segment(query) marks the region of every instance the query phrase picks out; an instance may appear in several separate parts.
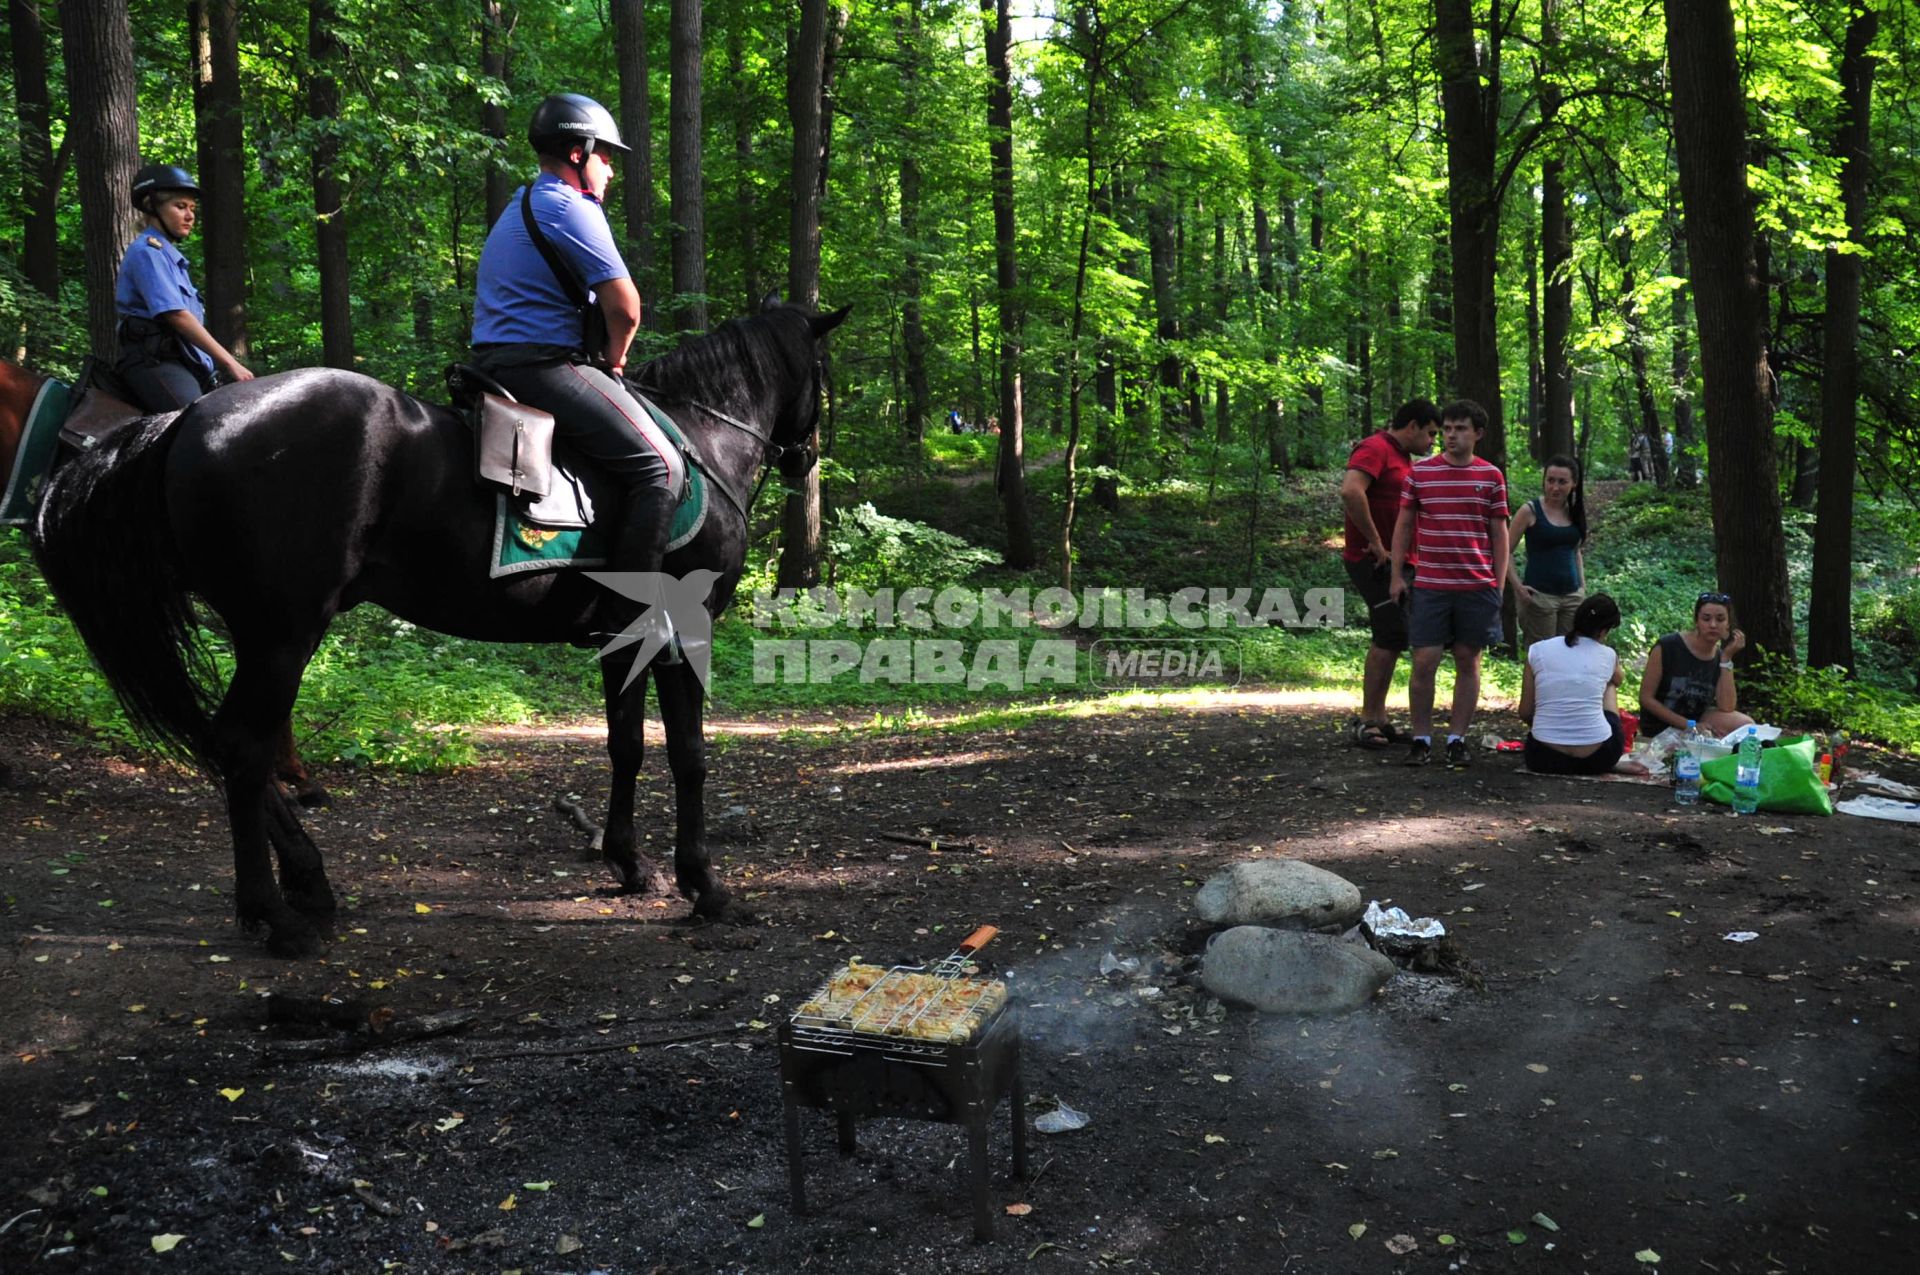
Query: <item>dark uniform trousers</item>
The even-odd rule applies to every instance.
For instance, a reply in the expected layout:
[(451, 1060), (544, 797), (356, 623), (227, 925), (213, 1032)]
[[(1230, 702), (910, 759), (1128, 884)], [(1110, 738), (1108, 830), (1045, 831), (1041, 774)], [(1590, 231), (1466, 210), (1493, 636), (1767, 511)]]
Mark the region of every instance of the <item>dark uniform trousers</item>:
[(676, 501), (686, 479), (684, 459), (645, 410), (614, 377), (592, 366), (540, 355), (552, 347), (501, 345), (476, 348), (475, 362), (520, 401), (554, 414), (556, 437), (619, 482), (624, 492), (608, 569), (618, 571), (661, 571)]
[(138, 406), (146, 412), (157, 413), (180, 410), (216, 387), (212, 372), (197, 361), (189, 362), (179, 347), (179, 338), (166, 326), (154, 320), (123, 318), (119, 326), (120, 353), (114, 369), (136, 396)]

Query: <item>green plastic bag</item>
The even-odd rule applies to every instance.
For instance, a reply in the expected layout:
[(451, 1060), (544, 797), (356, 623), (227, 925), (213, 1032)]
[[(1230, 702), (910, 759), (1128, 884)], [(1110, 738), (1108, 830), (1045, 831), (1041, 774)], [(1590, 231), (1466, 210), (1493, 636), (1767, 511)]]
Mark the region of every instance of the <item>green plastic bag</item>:
[[(1815, 773), (1815, 742), (1810, 736), (1782, 737), (1777, 743), (1762, 750), (1758, 810), (1779, 813), (1831, 815), (1833, 808), (1830, 795)], [(1702, 765), (1702, 794), (1707, 800), (1730, 807), (1737, 776), (1738, 752), (1708, 761)]]

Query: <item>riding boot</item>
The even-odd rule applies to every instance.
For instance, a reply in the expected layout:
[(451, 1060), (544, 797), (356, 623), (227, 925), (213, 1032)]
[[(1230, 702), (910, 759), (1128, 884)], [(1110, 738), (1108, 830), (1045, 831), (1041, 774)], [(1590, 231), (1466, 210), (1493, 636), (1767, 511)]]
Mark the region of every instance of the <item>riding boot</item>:
[[(670, 492), (654, 485), (630, 487), (615, 523), (616, 532), (606, 569), (611, 572), (662, 572), (676, 504)], [(661, 643), (659, 661), (669, 664), (680, 662), (681, 647), (660, 594), (655, 599), (639, 600), (607, 587), (599, 597), (592, 623), (593, 636), (602, 646), (629, 633), (636, 634), (643, 645), (656, 635)]]

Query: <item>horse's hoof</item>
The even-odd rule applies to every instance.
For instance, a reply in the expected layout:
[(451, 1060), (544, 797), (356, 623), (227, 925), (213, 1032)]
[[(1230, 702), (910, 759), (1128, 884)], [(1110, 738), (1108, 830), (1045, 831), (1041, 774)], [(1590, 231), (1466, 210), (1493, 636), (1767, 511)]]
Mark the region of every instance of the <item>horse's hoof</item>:
[(620, 861), (607, 857), (604, 861), (615, 877), (618, 890), (622, 894), (635, 894), (644, 893), (652, 873), (650, 867), (646, 867), (639, 861)]
[(303, 916), (319, 921), (327, 921), (336, 915), (338, 910), (337, 901), (329, 885), (324, 882), (312, 889), (283, 890), (283, 896), (288, 905)]
[(332, 803), (330, 792), (319, 783), (309, 783), (296, 786), (295, 799), (300, 806), (311, 809), (330, 807)]
[(736, 925), (752, 924), (758, 919), (749, 909), (733, 902), (727, 891), (717, 886), (694, 895), (691, 916), (697, 920)]
[(325, 948), (318, 930), (304, 923), (283, 921), (272, 928), (267, 944), (269, 955), (285, 959), (298, 959), (319, 955)]

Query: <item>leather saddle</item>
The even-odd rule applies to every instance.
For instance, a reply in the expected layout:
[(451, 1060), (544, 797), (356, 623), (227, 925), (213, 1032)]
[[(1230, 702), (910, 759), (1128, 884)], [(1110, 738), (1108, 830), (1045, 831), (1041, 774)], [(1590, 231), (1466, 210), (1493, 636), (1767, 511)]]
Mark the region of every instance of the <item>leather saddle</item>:
[(149, 414), (134, 404), (134, 394), (108, 364), (93, 355), (88, 355), (76, 380), (78, 391), (59, 432), (62, 445), (80, 451), (90, 450), (108, 433), (121, 424)]

